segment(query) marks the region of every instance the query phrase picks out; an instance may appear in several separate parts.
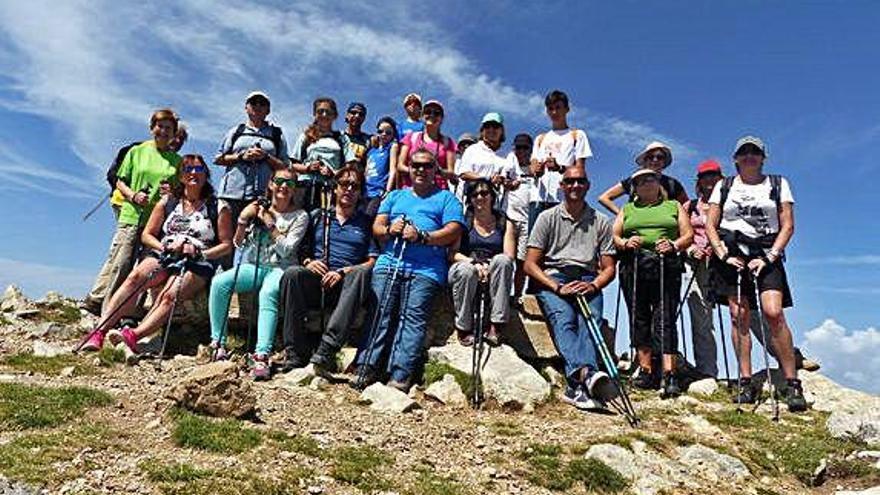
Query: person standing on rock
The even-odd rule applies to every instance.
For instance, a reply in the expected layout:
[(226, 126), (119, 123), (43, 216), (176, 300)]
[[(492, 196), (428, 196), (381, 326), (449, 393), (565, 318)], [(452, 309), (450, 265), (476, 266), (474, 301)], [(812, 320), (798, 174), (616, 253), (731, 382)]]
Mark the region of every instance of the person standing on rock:
[[(465, 224), (461, 204), (451, 192), (436, 186), (434, 179), (438, 163), (435, 154), (425, 148), (411, 154), (409, 165), (413, 187), (392, 191), (381, 204), (372, 228), (373, 236), (384, 246), (372, 274), (373, 312), (378, 311), (379, 319), (372, 325), (375, 315), (367, 316), (365, 338), (360, 348), (356, 363), (360, 368), (358, 374), (364, 377), (365, 385), (384, 378), (385, 373), (380, 363), (388, 356), (388, 363), (384, 369), (389, 376), (388, 385), (403, 390), (408, 390), (412, 384), (425, 339), (433, 300), (440, 294), (448, 273), (447, 249), (458, 240)], [(392, 286), (391, 281), (395, 265), (401, 267)], [(379, 306), (387, 300), (388, 307)]]
[[(372, 237), (371, 217), (357, 206), (365, 176), (355, 167), (345, 167), (336, 174), (335, 189), (336, 204), (329, 223), (326, 253), (323, 236), (325, 232), (324, 218), (320, 211), (313, 211), (311, 215), (309, 240), (303, 265), (287, 268), (281, 280), (282, 306), (284, 310), (283, 338), (286, 355), (283, 371), (304, 367), (310, 363), (316, 375), (325, 375), (335, 370), (335, 356), (348, 340), (349, 331), (360, 308), (366, 305), (370, 291), (370, 279), (376, 253), (371, 253)], [(321, 308), (323, 296), (324, 309), (328, 312), (327, 324), (322, 334), (315, 334), (305, 328), (306, 311)]]
[[(784, 307), (791, 307), (793, 303), (783, 263), (785, 249), (794, 234), (793, 196), (787, 180), (781, 176), (764, 174), (763, 167), (767, 156), (766, 147), (762, 140), (753, 136), (745, 136), (737, 141), (733, 154), (738, 174), (717, 183), (710, 197), (706, 233), (717, 258), (713, 264), (717, 296), (729, 305), (733, 329), (732, 334), (734, 347), (737, 353), (740, 375), (739, 392), (736, 403), (754, 403), (759, 391), (752, 386), (751, 347), (750, 332), (745, 323), (749, 321), (752, 311), (761, 308), (769, 325), (771, 341), (786, 381), (786, 387), (781, 391), (791, 412), (799, 412), (807, 409), (802, 386), (796, 374), (796, 362), (792, 336), (784, 315)], [(760, 302), (754, 295), (760, 293)]]
[(450, 182), (454, 186), (458, 181), (455, 171), (457, 147), (455, 140), (441, 133), (441, 127), (445, 117), (445, 111), (443, 105), (437, 100), (430, 100), (425, 103), (423, 112), (424, 124), (424, 131), (414, 131), (401, 137), (400, 159), (397, 161), (396, 184), (398, 188), (411, 187), (413, 182), (409, 164), (414, 153), (422, 149), (430, 150), (436, 158), (438, 167), (434, 174), (435, 184), (442, 190), (448, 190)]
[(251, 376), (256, 380), (264, 380), (270, 378), (269, 357), (274, 341), (278, 310), (280, 283), (284, 270), (298, 262), (298, 251), (308, 225), (308, 214), (294, 203), (293, 194), (296, 182), (295, 174), (288, 168), (275, 171), (268, 188), (272, 203), (267, 207), (256, 201), (244, 208), (238, 220), (233, 242), (237, 247), (246, 249), (246, 262), (242, 262), (237, 269), (227, 270), (214, 277), (211, 286), (209, 301), (209, 311), (211, 326), (211, 346), (214, 360), (226, 359), (226, 322), (232, 293), (257, 292), (256, 297), (258, 304), (256, 348), (252, 358)]
[(465, 217), (466, 228), (459, 242), (454, 245), (451, 251), (452, 264), (448, 276), (452, 291), (455, 313), (455, 325), (460, 343), (465, 346), (474, 345), (474, 326), (483, 322), (473, 322), (473, 311), (480, 284), (488, 284), (490, 315), (490, 324), (484, 337), (488, 345), (498, 346), (502, 329), (508, 323), (510, 312), (510, 295), (514, 267), (515, 247), (515, 229), (511, 221), (493, 208), (496, 203), (496, 191), (488, 178), (468, 181), (466, 195), (468, 208)]
[[(663, 384), (662, 397), (669, 398), (679, 395), (682, 391), (675, 370), (675, 360), (678, 353), (678, 342), (675, 317), (679, 299), (683, 263), (679, 254), (691, 245), (693, 234), (687, 214), (681, 204), (667, 198), (665, 189), (661, 185), (661, 175), (653, 169), (643, 168), (632, 174), (630, 178), (634, 193), (632, 201), (625, 204), (616, 217), (614, 225), (614, 244), (622, 258), (620, 281), (625, 300), (632, 316), (631, 327), (632, 344), (636, 349), (640, 372), (632, 384), (641, 389), (653, 389)], [(660, 366), (655, 366), (654, 355), (660, 358)]]
[(516, 271), (514, 279), (514, 299), (518, 304), (525, 284), (525, 276), (523, 265), (527, 253), (528, 235), (529, 198), (533, 182), (529, 168), (530, 156), (533, 144), (531, 136), (522, 132), (514, 138), (513, 151), (509, 155), (517, 164), (515, 171), (516, 178), (508, 184), (508, 190), (502, 208), (508, 219), (512, 221), (516, 230)]
[(597, 361), (597, 342), (593, 341), (586, 322), (577, 307), (576, 297), (583, 296), (587, 298), (597, 328), (601, 327), (603, 308), (602, 290), (614, 279), (616, 273), (612, 240), (612, 225), (610, 219), (587, 204), (585, 200), (590, 184), (583, 166), (571, 166), (564, 170), (560, 184), (563, 195), (563, 203), (540, 213), (530, 235), (524, 268), (537, 291), (536, 296), (551, 330), (554, 342), (565, 363), (566, 387), (563, 400), (581, 410), (604, 408), (604, 402), (616, 398), (615, 388), (608, 375), (600, 370)]
[[(652, 170), (660, 174), (660, 185), (664, 190), (667, 198), (675, 200), (682, 204), (686, 203), (689, 199), (683, 184), (674, 178), (666, 175), (662, 172), (672, 164), (673, 156), (671, 149), (662, 142), (655, 141), (650, 143), (636, 156), (635, 161), (638, 167)], [(604, 207), (615, 215), (619, 213), (620, 209), (614, 202), (617, 198), (626, 194), (632, 200), (635, 193), (631, 179), (627, 177), (611, 187), (600, 195), (598, 200)]]
[[(102, 317), (103, 326), (95, 329), (92, 335), (83, 346), (83, 350), (98, 351), (103, 345), (105, 334), (112, 344), (124, 343), (132, 351), (130, 356), (136, 357), (138, 341), (159, 329), (169, 317), (179, 286), (180, 300), (189, 299), (202, 291), (215, 273), (217, 261), (232, 249), (232, 225), (228, 207), (218, 212), (218, 203), (209, 180), (209, 168), (200, 155), (185, 155), (181, 160), (180, 185), (170, 195), (162, 198), (153, 209), (142, 236), (142, 245), (150, 251), (126, 279), (110, 300)], [(128, 311), (137, 305), (139, 293), (135, 293), (138, 289), (142, 291), (162, 287), (152, 307), (140, 324), (134, 328), (124, 327), (120, 330), (111, 330)], [(175, 262), (185, 260), (186, 275), (179, 283), (180, 266)]]
[(363, 171), (366, 163), (367, 152), (374, 140), (370, 134), (362, 131), (362, 127), (367, 115), (367, 109), (364, 103), (357, 102), (353, 102), (348, 105), (345, 118), (346, 126), (343, 132), (346, 139), (346, 144), (350, 149), (349, 154), (355, 158), (355, 162), (360, 170)]

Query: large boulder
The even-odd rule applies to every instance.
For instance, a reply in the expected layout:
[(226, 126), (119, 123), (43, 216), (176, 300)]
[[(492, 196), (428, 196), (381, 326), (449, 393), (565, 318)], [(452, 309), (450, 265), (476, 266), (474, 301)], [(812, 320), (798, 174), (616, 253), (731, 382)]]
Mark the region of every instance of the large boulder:
[(229, 361), (220, 361), (195, 368), (192, 372), (169, 389), (166, 396), (184, 408), (197, 412), (218, 417), (243, 417), (255, 412), (257, 397), (250, 383), (242, 379), (236, 364)]
[(392, 414), (404, 413), (410, 411), (419, 407), (419, 404), (405, 393), (398, 389), (376, 382), (365, 389), (361, 394), (359, 399), (362, 404), (369, 404), (370, 409), (381, 413)]
[[(486, 346), (481, 373), (484, 393), (489, 398), (493, 398), (503, 406), (522, 407), (546, 400), (551, 391), (550, 384), (531, 366), (521, 360), (515, 351), (506, 344), (494, 348)], [(438, 362), (447, 364), (460, 371), (470, 374), (472, 366), (472, 349), (455, 344), (429, 349), (429, 358)]]
[(851, 438), (872, 445), (880, 445), (880, 410), (876, 409), (867, 409), (857, 413), (836, 411), (831, 414), (826, 423), (826, 428), (831, 435), (836, 438)]
[(0, 296), (0, 312), (16, 312), (27, 309), (29, 301), (24, 295), (21, 289), (17, 286), (13, 285), (9, 285), (5, 290), (2, 296)]
[(698, 444), (688, 446), (680, 448), (678, 458), (679, 462), (699, 472), (704, 479), (726, 483), (742, 481), (751, 474), (742, 461), (732, 456), (720, 453), (708, 447)]
[(524, 295), (522, 299), (522, 309), (514, 312), (510, 321), (504, 331), (505, 342), (515, 349), (520, 356), (529, 359), (554, 359), (559, 357), (557, 350), (553, 341), (550, 329), (544, 318), (537, 300), (534, 295)]
[(812, 402), (812, 408), (819, 411), (856, 414), (860, 414), (865, 411), (880, 410), (880, 397), (845, 387), (819, 373), (813, 372), (806, 372), (802, 370), (797, 374), (802, 382), (808, 402)]
[(835, 491), (835, 495), (880, 495), (880, 486), (877, 486), (863, 490), (856, 491), (844, 490)]
[(445, 374), (442, 379), (431, 384), (425, 391), (425, 396), (435, 400), (442, 404), (454, 407), (460, 407), (467, 404), (467, 398), (455, 378), (449, 374)]

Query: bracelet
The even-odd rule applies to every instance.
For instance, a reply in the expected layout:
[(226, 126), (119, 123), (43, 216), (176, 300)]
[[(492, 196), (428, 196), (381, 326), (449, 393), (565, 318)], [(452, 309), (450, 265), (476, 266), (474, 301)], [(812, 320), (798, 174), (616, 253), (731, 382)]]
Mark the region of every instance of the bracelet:
[(729, 253), (725, 253), (721, 258), (722, 263), (723, 262), (725, 262), (730, 258), (730, 254)]
[(554, 294), (559, 295), (562, 287), (562, 284), (557, 284), (553, 290)]
[(592, 286), (595, 292), (600, 292), (600, 290), (598, 286), (593, 282), (589, 282), (588, 285), (588, 286)]

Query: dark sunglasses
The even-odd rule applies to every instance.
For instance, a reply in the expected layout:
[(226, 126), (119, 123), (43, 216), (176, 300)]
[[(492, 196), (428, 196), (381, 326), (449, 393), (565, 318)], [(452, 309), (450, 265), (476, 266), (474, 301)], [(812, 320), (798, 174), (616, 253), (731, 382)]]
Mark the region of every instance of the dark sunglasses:
[(331, 109), (327, 109), (323, 108), (315, 111), (315, 114), (318, 115), (327, 116), (331, 116), (335, 115), (335, 112)]
[(207, 173), (207, 167), (203, 165), (187, 165), (182, 168), (183, 173), (187, 174), (192, 173)]
[(273, 178), (273, 182), (276, 186), (280, 186), (285, 185), (290, 188), (294, 188), (296, 184), (296, 179), (288, 178), (277, 177)]
[(412, 162), (410, 167), (414, 170), (427, 169), (431, 169), (435, 166), (433, 161), (429, 161), (427, 162)]
[(441, 117), (443, 116), (443, 112), (435, 109), (436, 110), (426, 110), (422, 113), (426, 116), (437, 116)]
[(357, 181), (353, 180), (341, 180), (337, 182), (337, 186), (343, 190), (352, 189), (356, 190), (360, 188), (361, 184)]
[(515, 150), (519, 151), (526, 150), (531, 150), (532, 147), (528, 145), (516, 145), (515, 148)]
[(475, 197), (483, 197), (490, 196), (491, 192), (490, 191), (485, 189), (481, 189), (481, 190), (475, 192), (470, 196)]
[(749, 155), (758, 156), (764, 156), (764, 153), (757, 146), (751, 145), (746, 145), (741, 148), (735, 155), (737, 157)]
[(575, 185), (582, 185), (584, 186), (588, 184), (588, 178), (563, 178), (560, 182), (564, 185), (570, 186)]
[(364, 112), (358, 110), (354, 110), (352, 111), (348, 111), (349, 115), (356, 116), (363, 116), (365, 115)]
[(663, 161), (667, 158), (665, 153), (653, 153), (655, 154), (646, 155), (645, 160), (649, 162), (654, 161)]
[(377, 132), (377, 134), (382, 135), (393, 135), (394, 133), (394, 131), (390, 129), (378, 129)]

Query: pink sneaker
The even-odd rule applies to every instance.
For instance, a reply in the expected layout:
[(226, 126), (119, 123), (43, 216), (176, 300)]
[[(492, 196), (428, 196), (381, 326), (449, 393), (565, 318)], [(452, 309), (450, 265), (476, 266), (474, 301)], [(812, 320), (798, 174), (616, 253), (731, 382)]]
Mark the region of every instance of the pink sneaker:
[(105, 337), (105, 331), (100, 330), (98, 331), (94, 331), (91, 336), (85, 343), (80, 349), (84, 351), (96, 352), (102, 349)]
[(253, 354), (253, 362), (251, 372), (251, 377), (256, 381), (268, 380), (271, 376), (270, 366), (268, 356), (265, 354)]
[(224, 361), (229, 359), (228, 353), (224, 347), (217, 341), (212, 341), (209, 346), (211, 350), (211, 361)]
[(126, 326), (121, 330), (112, 330), (108, 332), (107, 337), (110, 342), (115, 346), (123, 342), (132, 352), (136, 352), (137, 348), (137, 341), (138, 339), (136, 335), (130, 328)]

